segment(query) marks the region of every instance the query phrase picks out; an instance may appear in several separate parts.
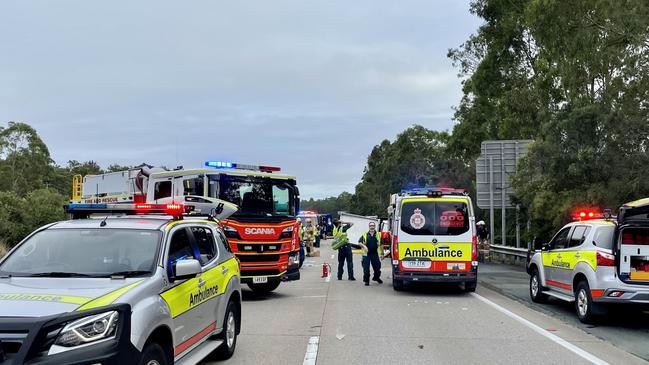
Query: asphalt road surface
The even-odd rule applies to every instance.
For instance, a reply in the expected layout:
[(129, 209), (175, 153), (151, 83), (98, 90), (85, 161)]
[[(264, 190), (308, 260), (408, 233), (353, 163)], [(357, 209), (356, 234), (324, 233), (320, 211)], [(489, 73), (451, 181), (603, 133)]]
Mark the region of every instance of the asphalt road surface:
[[(358, 281), (337, 280), (334, 274), (329, 281), (321, 278), (323, 262), (331, 263), (335, 272), (337, 263), (326, 241), (322, 243), (320, 258), (307, 258), (300, 281), (282, 284), (272, 295), (257, 296), (246, 288), (244, 294), (242, 332), (239, 338), (236, 352), (228, 364), (508, 364), (646, 364), (646, 362), (598, 336), (585, 332), (582, 327), (547, 310), (537, 311), (512, 295), (499, 292), (492, 282), (498, 278), (488, 273), (500, 272), (497, 266), (485, 266), (485, 276), (491, 283), (479, 286), (476, 294), (466, 294), (458, 286), (436, 285), (417, 286), (404, 292), (395, 292), (391, 287), (389, 261), (383, 261), (383, 284), (372, 283), (369, 287), (363, 286), (360, 256), (355, 255), (355, 275)], [(520, 278), (514, 282), (519, 286), (525, 272), (513, 270)], [(644, 344), (649, 344), (645, 325)], [(215, 360), (204, 364), (217, 364)]]

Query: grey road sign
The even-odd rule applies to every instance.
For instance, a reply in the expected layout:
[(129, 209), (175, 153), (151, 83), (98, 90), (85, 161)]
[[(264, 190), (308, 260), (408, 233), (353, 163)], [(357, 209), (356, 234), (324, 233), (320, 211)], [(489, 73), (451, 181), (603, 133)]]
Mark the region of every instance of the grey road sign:
[(529, 144), (533, 141), (527, 140), (503, 140), (501, 141), (483, 141), (481, 147), (481, 156), (477, 159), (476, 166), (477, 188), (477, 204), (481, 209), (497, 208), (502, 208), (504, 195), (504, 204), (505, 208), (516, 208), (511, 202), (511, 196), (513, 192), (510, 182), (511, 177), (515, 174), (519, 159), (526, 153)]
[(516, 247), (520, 247), (520, 229), (518, 219), (519, 207), (512, 204), (511, 199), (513, 192), (511, 185), (511, 178), (516, 172), (519, 160), (527, 151), (532, 140), (496, 140), (492, 141), (483, 141), (481, 145), (481, 156), (476, 160), (477, 205), (483, 209), (490, 209), (490, 232), (495, 233), (494, 214), (494, 209), (501, 209), (501, 244), (506, 246), (506, 209), (516, 208), (517, 217), (516, 222)]

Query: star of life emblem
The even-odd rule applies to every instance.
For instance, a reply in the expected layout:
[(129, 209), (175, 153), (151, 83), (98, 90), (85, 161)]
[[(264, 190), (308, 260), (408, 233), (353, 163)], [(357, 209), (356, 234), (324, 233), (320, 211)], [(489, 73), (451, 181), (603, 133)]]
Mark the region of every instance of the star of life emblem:
[(421, 213), (421, 209), (418, 208), (414, 210), (414, 214), (410, 217), (410, 225), (415, 229), (420, 229), (424, 227), (426, 223), (426, 219), (424, 215), (422, 214)]

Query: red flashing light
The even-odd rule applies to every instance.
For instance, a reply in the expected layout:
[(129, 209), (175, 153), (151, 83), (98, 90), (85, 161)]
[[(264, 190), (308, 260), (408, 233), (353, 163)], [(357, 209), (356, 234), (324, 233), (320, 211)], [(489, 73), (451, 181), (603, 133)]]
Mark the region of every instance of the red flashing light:
[(393, 235), (392, 252), (392, 259), (395, 260), (399, 260), (398, 251), (398, 237), (395, 233), (395, 235)]
[(578, 215), (581, 215), (579, 216), (583, 218), (586, 217), (586, 213), (584, 212), (582, 212)]
[(600, 218), (604, 217), (604, 215), (598, 211), (597, 210), (587, 209), (581, 209), (576, 211), (573, 215), (573, 219), (576, 220), (582, 220)]
[(277, 172), (281, 171), (281, 169), (280, 167), (266, 166), (259, 166), (259, 170), (263, 172)]
[(136, 204), (135, 207), (136, 212), (141, 214), (152, 213), (162, 213), (170, 215), (179, 215), (185, 212), (185, 206), (181, 204), (172, 203), (170, 204)]

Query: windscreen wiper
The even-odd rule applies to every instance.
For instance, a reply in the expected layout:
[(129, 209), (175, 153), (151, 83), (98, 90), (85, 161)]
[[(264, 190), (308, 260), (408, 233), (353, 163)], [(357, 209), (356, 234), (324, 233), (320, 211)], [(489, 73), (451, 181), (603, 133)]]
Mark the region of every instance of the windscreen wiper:
[(71, 272), (43, 272), (39, 273), (31, 273), (26, 276), (33, 277), (55, 277), (59, 278), (72, 277), (97, 277), (94, 275)]
[(150, 271), (140, 270), (134, 270), (130, 271), (124, 271), (111, 273), (109, 276), (113, 279), (120, 278), (132, 277), (136, 276), (149, 275), (153, 272)]

